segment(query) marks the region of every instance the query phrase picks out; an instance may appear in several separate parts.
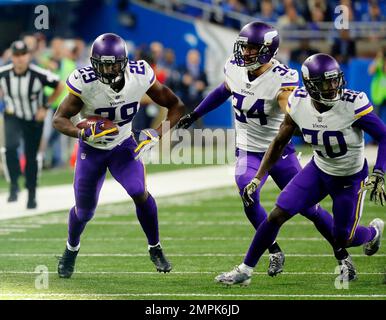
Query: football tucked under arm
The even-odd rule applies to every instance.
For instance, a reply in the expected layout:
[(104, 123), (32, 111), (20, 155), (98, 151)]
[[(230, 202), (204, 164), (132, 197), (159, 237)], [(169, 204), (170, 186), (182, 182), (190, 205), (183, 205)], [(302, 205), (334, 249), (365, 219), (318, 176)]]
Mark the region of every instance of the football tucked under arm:
[(114, 136), (118, 134), (118, 128), (113, 122), (108, 119), (102, 117), (96, 116), (91, 116), (93, 117), (88, 117), (84, 119), (77, 123), (77, 128), (81, 129), (79, 134), (79, 138), (85, 141), (90, 142), (100, 142), (105, 141), (108, 136)]

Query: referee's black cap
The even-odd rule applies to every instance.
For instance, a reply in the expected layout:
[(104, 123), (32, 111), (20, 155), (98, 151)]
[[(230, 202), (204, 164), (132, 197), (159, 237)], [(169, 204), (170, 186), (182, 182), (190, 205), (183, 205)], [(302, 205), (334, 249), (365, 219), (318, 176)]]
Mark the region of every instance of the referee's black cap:
[(12, 54), (15, 55), (21, 55), (25, 54), (29, 52), (28, 48), (25, 42), (21, 40), (16, 40), (18, 41), (14, 41), (11, 46)]

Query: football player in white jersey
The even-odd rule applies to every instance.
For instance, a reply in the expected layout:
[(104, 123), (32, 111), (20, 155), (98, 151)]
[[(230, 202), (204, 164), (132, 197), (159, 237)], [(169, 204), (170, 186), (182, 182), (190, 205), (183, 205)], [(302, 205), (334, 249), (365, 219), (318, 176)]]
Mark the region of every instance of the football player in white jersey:
[[(236, 143), (236, 153), (237, 159), (235, 173), (235, 178), (241, 197), (245, 187), (255, 175), (260, 166), (262, 159), (270, 144), (278, 132), (280, 125), (284, 119), (288, 98), (294, 88), (298, 86), (298, 73), (274, 59), (279, 47), (279, 36), (278, 31), (268, 24), (260, 22), (252, 22), (243, 27), (235, 43), (233, 55), (227, 61), (224, 69), (225, 81), (208, 95), (193, 112), (185, 116), (179, 121), (177, 128), (187, 128), (198, 118), (218, 107), (232, 96), (232, 102), (235, 113)], [(280, 189), (284, 188), (289, 182), (301, 169), (293, 144), (288, 142), (281, 158), (264, 176), (258, 189), (253, 195), (254, 202), (250, 205), (244, 204), (245, 213), (255, 229), (266, 219), (267, 213), (260, 203), (259, 196), (261, 187), (270, 175)], [(319, 205), (315, 204), (307, 208), (302, 208), (301, 214), (312, 220), (323, 236), (332, 244), (333, 239), (328, 226), (332, 221), (332, 216)], [(273, 240), (269, 247), (269, 261), (268, 274), (273, 277), (282, 271), (285, 257), (278, 244)], [(350, 265), (351, 278), (355, 278), (355, 270), (347, 251), (343, 249), (344, 256), (346, 261), (342, 262), (341, 255), (335, 255), (339, 261)], [(335, 248), (335, 253), (342, 250)]]
[[(172, 91), (158, 82), (154, 72), (146, 61), (128, 61), (125, 41), (116, 34), (106, 33), (96, 38), (91, 49), (91, 66), (73, 71), (66, 82), (69, 93), (58, 108), (53, 120), (53, 126), (59, 131), (71, 137), (79, 137), (79, 147), (74, 178), (75, 206), (70, 209), (67, 245), (58, 265), (59, 277), (70, 278), (74, 270), (75, 260), (80, 248), (80, 237), (88, 221), (93, 217), (107, 169), (111, 172), (112, 176), (121, 184), (135, 203), (137, 216), (147, 238), (150, 257), (159, 272), (170, 272), (172, 267), (163, 253), (159, 240), (157, 209), (155, 201), (146, 188), (144, 166), (140, 158), (142, 154), (156, 143), (163, 132), (163, 123), (155, 130), (143, 130), (144, 134), (147, 138), (138, 145), (132, 136), (131, 125), (133, 118), (138, 110), (141, 97), (146, 94), (158, 104), (168, 108), (167, 120), (172, 128), (184, 113), (184, 105)], [(101, 130), (98, 122), (89, 129), (78, 129), (70, 119), (79, 114), (82, 119), (91, 116), (100, 116), (115, 122), (119, 132), (111, 136), (111, 130)]]
[[(309, 57), (302, 66), (302, 76), (305, 87), (296, 89), (291, 95), (288, 102), (288, 112), (278, 134), (273, 141), (263, 159), (257, 174), (245, 188), (244, 196), (246, 203), (252, 203), (254, 192), (258, 189), (266, 174), (279, 159), (296, 128), (300, 129), (306, 142), (311, 144), (314, 155), (311, 161), (286, 186), (277, 199), (276, 206), (265, 221), (259, 227), (251, 244), (243, 263), (231, 271), (215, 277), (220, 282), (226, 284), (250, 284), (252, 271), (263, 253), (275, 239), (282, 224), (299, 212), (317, 203), (330, 194), (332, 200), (333, 220), (329, 227), (337, 247), (345, 248), (364, 245), (364, 253), (369, 256), (375, 254), (379, 249), (385, 222), (378, 218), (371, 221), (368, 227), (359, 225), (366, 190), (371, 192), (370, 199), (383, 205), (386, 201), (384, 186), (384, 175), (386, 168), (386, 126), (373, 111), (373, 107), (364, 92), (358, 92), (344, 88), (345, 83), (343, 73), (335, 59), (327, 54), (316, 54)], [(370, 134), (379, 144), (377, 158), (372, 174), (367, 181), (368, 168), (364, 153), (364, 132)], [(348, 266), (341, 264), (341, 274), (349, 281)]]

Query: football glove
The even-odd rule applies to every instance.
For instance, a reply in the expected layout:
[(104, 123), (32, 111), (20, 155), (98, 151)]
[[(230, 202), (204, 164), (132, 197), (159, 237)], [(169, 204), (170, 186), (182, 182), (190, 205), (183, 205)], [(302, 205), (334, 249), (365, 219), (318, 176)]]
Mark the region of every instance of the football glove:
[(256, 191), (259, 186), (261, 182), (258, 178), (254, 177), (251, 182), (244, 188), (242, 198), (245, 205), (248, 206), (252, 205), (254, 202), (253, 198), (252, 197), (253, 193)]
[(378, 170), (374, 170), (373, 172), (366, 183), (361, 189), (358, 193), (363, 193), (364, 191), (369, 190), (370, 192), (370, 201), (374, 201), (377, 205), (379, 199), (379, 201), (383, 207), (386, 202), (386, 194), (384, 188), (384, 174), (382, 171)]
[(116, 127), (104, 130), (100, 128), (103, 123), (103, 121), (98, 121), (94, 123), (88, 128), (81, 129), (79, 132), (79, 138), (83, 140), (84, 141), (96, 143), (105, 143), (113, 141), (114, 138), (106, 136), (119, 130)]
[(192, 112), (187, 114), (181, 118), (177, 124), (176, 128), (179, 129), (181, 128), (186, 129), (188, 128), (199, 118), (195, 112), (194, 111)]
[(135, 156), (135, 160), (142, 159), (145, 152), (146, 152), (152, 148), (157, 144), (159, 140), (159, 136), (156, 130), (152, 129), (145, 129), (140, 132), (138, 145), (134, 151), (138, 154)]

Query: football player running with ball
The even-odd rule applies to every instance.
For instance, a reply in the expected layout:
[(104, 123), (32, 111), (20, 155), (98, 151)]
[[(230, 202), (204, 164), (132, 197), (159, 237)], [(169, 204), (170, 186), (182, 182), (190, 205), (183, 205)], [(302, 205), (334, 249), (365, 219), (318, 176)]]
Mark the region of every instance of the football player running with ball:
[[(276, 206), (265, 221), (261, 223), (257, 230), (243, 263), (231, 271), (217, 276), (216, 281), (226, 284), (250, 284), (253, 269), (262, 255), (275, 239), (282, 225), (297, 213), (315, 205), (329, 195), (332, 199), (333, 220), (326, 223), (333, 238), (336, 247), (346, 248), (363, 245), (364, 253), (369, 256), (375, 254), (380, 246), (384, 223), (379, 217), (371, 221), (368, 227), (359, 225), (366, 191), (370, 190), (370, 199), (383, 205), (386, 201), (384, 186), (384, 175), (386, 168), (386, 126), (373, 111), (373, 107), (364, 92), (358, 92), (344, 88), (345, 83), (344, 76), (337, 61), (327, 54), (315, 54), (306, 59), (302, 66), (302, 75), (304, 86), (295, 90), (289, 98), (287, 114), (279, 132), (266, 152), (256, 175), (246, 187), (243, 196), (246, 202), (252, 204), (255, 192), (259, 189), (266, 175), (280, 158), (296, 128), (300, 129), (306, 142), (311, 144), (313, 151), (313, 158), (287, 185), (277, 199)], [(368, 166), (364, 154), (364, 132), (370, 134), (379, 144), (377, 157), (373, 172), (368, 180)], [(341, 266), (341, 273), (349, 277), (346, 264)]]
[[(183, 117), (176, 127), (187, 128), (198, 118), (218, 107), (231, 96), (235, 115), (236, 141), (236, 153), (237, 159), (235, 173), (235, 178), (241, 198), (246, 186), (256, 174), (261, 164), (263, 157), (272, 141), (278, 132), (286, 111), (287, 102), (291, 92), (299, 85), (299, 77), (297, 71), (291, 69), (274, 59), (279, 47), (279, 36), (278, 31), (268, 24), (260, 22), (252, 22), (243, 27), (235, 43), (233, 55), (229, 58), (225, 65), (225, 81), (208, 95), (193, 112)], [(244, 202), (244, 210), (247, 217), (256, 230), (266, 218), (267, 213), (260, 203), (260, 189), (270, 175), (279, 188), (283, 189), (301, 169), (293, 144), (288, 140), (284, 147), (283, 154), (276, 164), (265, 173), (256, 191), (252, 196), (253, 202), (249, 203)], [(334, 246), (333, 239), (329, 227), (332, 223), (332, 216), (316, 203), (302, 209), (300, 213), (312, 221), (321, 234), (333, 245), (335, 255), (340, 264), (349, 265), (351, 279), (355, 279), (356, 273), (351, 258), (346, 250)], [(269, 260), (268, 275), (274, 276), (283, 271), (285, 256), (274, 238), (267, 248), (269, 252)]]
[[(93, 43), (91, 50), (91, 66), (73, 71), (66, 82), (69, 93), (58, 108), (53, 120), (53, 126), (62, 133), (71, 137), (79, 137), (79, 143), (74, 180), (75, 204), (69, 212), (67, 245), (58, 265), (58, 275), (63, 278), (71, 277), (80, 245), (80, 237), (88, 221), (93, 217), (107, 169), (111, 172), (112, 176), (120, 183), (135, 203), (137, 216), (148, 241), (150, 257), (159, 272), (170, 272), (172, 267), (163, 252), (160, 244), (156, 202), (146, 188), (144, 166), (141, 160), (142, 154), (157, 143), (163, 132), (163, 123), (156, 129), (143, 130), (142, 134), (145, 138), (138, 146), (132, 135), (132, 120), (138, 110), (141, 97), (146, 94), (159, 105), (168, 108), (167, 120), (172, 128), (184, 113), (184, 105), (172, 91), (157, 80), (154, 72), (146, 61), (128, 61), (125, 41), (117, 35), (110, 33), (100, 35)], [(102, 130), (103, 126), (98, 122), (88, 128), (80, 130), (69, 120), (78, 113), (81, 118), (101, 116), (115, 122), (118, 132), (113, 136), (111, 130)]]

